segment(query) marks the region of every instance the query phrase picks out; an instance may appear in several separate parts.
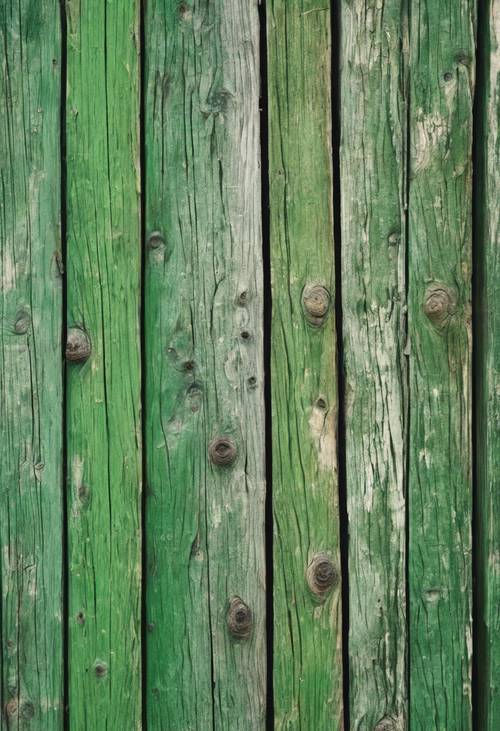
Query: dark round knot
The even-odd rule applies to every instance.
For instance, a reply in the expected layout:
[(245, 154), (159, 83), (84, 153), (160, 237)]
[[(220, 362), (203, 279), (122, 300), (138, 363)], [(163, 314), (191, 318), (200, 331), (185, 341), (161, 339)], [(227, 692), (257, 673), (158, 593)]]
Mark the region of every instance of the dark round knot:
[(253, 621), (252, 618), (252, 613), (250, 609), (241, 598), (235, 596), (230, 601), (227, 616), (227, 625), (230, 633), (234, 639), (241, 640), (247, 639), (251, 635)]
[(68, 329), (66, 345), (66, 360), (74, 362), (83, 362), (87, 360), (91, 353), (91, 345), (90, 340), (86, 332), (82, 329), (78, 327)]
[(437, 326), (441, 326), (453, 312), (455, 308), (455, 303), (451, 291), (443, 285), (430, 287), (426, 292), (423, 309), (424, 313), (433, 324)]
[(234, 463), (237, 455), (237, 449), (233, 440), (228, 437), (219, 437), (212, 441), (209, 446), (209, 455), (213, 464), (220, 466), (228, 466)]
[(107, 665), (105, 662), (101, 661), (97, 661), (94, 666), (94, 671), (97, 678), (103, 678), (107, 675), (108, 669)]
[(306, 318), (310, 324), (317, 327), (321, 326), (326, 319), (330, 308), (330, 293), (323, 285), (307, 285), (304, 289), (302, 297), (302, 302), (304, 311)]
[(307, 582), (311, 591), (317, 598), (321, 599), (325, 598), (333, 586), (338, 583), (339, 578), (339, 574), (337, 569), (328, 555), (322, 553), (315, 556), (310, 563), (307, 569)]
[(385, 717), (378, 722), (373, 731), (396, 731), (396, 725), (393, 719), (389, 717)]
[(148, 239), (148, 245), (150, 249), (157, 249), (161, 247), (165, 243), (164, 238), (159, 231), (153, 231), (150, 235)]

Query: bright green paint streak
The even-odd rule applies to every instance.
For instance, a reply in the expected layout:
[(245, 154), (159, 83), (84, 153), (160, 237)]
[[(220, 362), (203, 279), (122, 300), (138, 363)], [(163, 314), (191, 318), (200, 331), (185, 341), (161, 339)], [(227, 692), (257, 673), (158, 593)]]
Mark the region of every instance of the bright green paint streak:
[(62, 473), (61, 280), (57, 264), (60, 241), (60, 174), (59, 135), (61, 46), (58, 2), (48, 0), (0, 4), (0, 183), (0, 419), (2, 436), (0, 446), (1, 633), (2, 643), (1, 687), (2, 697), (2, 728), (51, 730), (62, 727), (62, 626), (61, 605)]
[(85, 364), (67, 363), (69, 598), (69, 686), (70, 728), (75, 729), (139, 729), (141, 716), (140, 627), (141, 552), (140, 517), (141, 472), (139, 299), (140, 295), (140, 224), (138, 190), (138, 121), (139, 117), (138, 18), (139, 2), (70, 1), (68, 5), (67, 104), (67, 270), (68, 326), (85, 326), (92, 342), (92, 355)]
[(483, 67), (478, 68), (478, 92), (479, 98), (477, 134), (478, 138), (476, 217), (476, 231), (475, 274), (477, 278), (475, 312), (476, 381), (475, 386), (477, 425), (477, 521), (476, 525), (478, 540), (477, 560), (478, 614), (478, 676), (477, 680), (479, 727), (485, 731), (496, 731), (500, 726), (500, 526), (499, 503), (500, 448), (500, 222), (498, 199), (500, 186), (500, 3), (496, 0), (488, 0), (482, 4), (481, 37), (477, 39), (483, 48)]
[(406, 113), (405, 80), (406, 24), (401, 1), (395, 0), (379, 4), (342, 1), (341, 102), (341, 186), (342, 296), (345, 376), (346, 471), (349, 526), (349, 645), (351, 729), (403, 731), (407, 723), (405, 590), (405, 461), (406, 447), (405, 266), (406, 254), (405, 205)]
[[(333, 307), (335, 292), (333, 249), (330, 83), (330, 14), (327, 2), (271, 0), (267, 8), (268, 34), (268, 67), (272, 293), (273, 297), (271, 372), (272, 378), (274, 558), (274, 658), (275, 728), (280, 729), (341, 729), (342, 712), (340, 573), (337, 482), (337, 402), (335, 321)], [(307, 567), (317, 553), (328, 553), (338, 573), (334, 588), (322, 603), (315, 601), (306, 581)], [(327, 315), (319, 326), (309, 325), (303, 313), (302, 298), (306, 285), (321, 285), (331, 293)]]
[[(147, 505), (147, 713), (149, 729), (201, 729), (264, 729), (265, 699), (264, 433), (262, 329), (262, 273), (259, 150), (259, 94), (257, 2), (245, 0), (222, 0), (179, 3), (168, 0), (148, 0), (146, 18), (146, 287), (145, 291)], [(229, 601), (235, 595), (247, 602), (254, 616), (251, 639), (235, 643), (229, 634), (225, 619)], [(208, 458), (208, 443), (220, 434), (233, 438), (239, 453), (233, 466), (213, 467)]]
[[(471, 305), (471, 164), (472, 102), (474, 71), (474, 2), (470, 0), (419, 0), (411, 5), (410, 42), (410, 130), (411, 148), (409, 202), (409, 302), (408, 306), (410, 357), (409, 545), (411, 729), (415, 731), (466, 729), (471, 727), (471, 530), (472, 488), (471, 484), (470, 373), (471, 345), (470, 311)], [(434, 315), (425, 312), (435, 305)]]

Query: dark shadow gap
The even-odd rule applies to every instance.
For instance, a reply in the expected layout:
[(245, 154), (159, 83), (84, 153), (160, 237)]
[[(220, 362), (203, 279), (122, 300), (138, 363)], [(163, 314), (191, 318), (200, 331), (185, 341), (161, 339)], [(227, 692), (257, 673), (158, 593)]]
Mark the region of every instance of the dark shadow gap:
[(267, 47), (266, 3), (262, 0), (258, 6), (260, 26), (260, 60), (261, 160), (261, 191), (263, 258), (263, 295), (264, 369), (265, 373), (264, 388), (265, 420), (266, 499), (265, 503), (266, 607), (267, 706), (266, 715), (266, 729), (270, 731), (274, 730), (273, 639), (274, 641), (273, 582), (273, 515), (272, 492), (272, 403), (271, 380), (271, 338), (272, 316), (271, 267), (269, 164), (269, 129)]
[(66, 277), (67, 257), (67, 206), (66, 119), (67, 73), (67, 24), (65, 0), (59, 0), (61, 50), (60, 69), (60, 176), (60, 261), (59, 266), (62, 279), (61, 355), (62, 379), (62, 482), (61, 486), (62, 518), (62, 635), (63, 651), (63, 727), (66, 731), (69, 727), (69, 587), (68, 497), (67, 493), (68, 485), (67, 392), (65, 349), (67, 326), (67, 281)]
[[(404, 271), (404, 302), (406, 309), (402, 334), (405, 351), (409, 341), (409, 303), (410, 267), (409, 256), (410, 224), (409, 207), (411, 167), (410, 136), (411, 120), (410, 85), (410, 65), (409, 61), (410, 43), (411, 0), (407, 0), (403, 6), (401, 34), (401, 47), (403, 75), (402, 83), (403, 87), (403, 96), (405, 107), (403, 137), (403, 143), (406, 147), (403, 151), (404, 165), (403, 175), (404, 233), (405, 252)], [(407, 709), (406, 727), (410, 728), (411, 705), (411, 685), (410, 681), (411, 647), (410, 640), (411, 618), (410, 595), (410, 486), (409, 482), (410, 464), (410, 361), (405, 352), (401, 356), (405, 391), (404, 410), (404, 473), (403, 484), (405, 504), (405, 581), (406, 641), (405, 674)]]
[(146, 180), (145, 101), (146, 91), (145, 87), (146, 77), (145, 59), (146, 49), (145, 41), (146, 9), (146, 0), (140, 0), (139, 9), (139, 149), (140, 175), (140, 242), (141, 248), (140, 299), (140, 349), (141, 371), (141, 411), (142, 465), (141, 518), (141, 628), (141, 668), (142, 728), (147, 730), (147, 564), (146, 533), (147, 487), (147, 461), (146, 416), (147, 409), (146, 392), (146, 348), (145, 335), (146, 263)]
[(484, 142), (487, 134), (486, 121), (486, 95), (488, 75), (488, 0), (478, 0), (476, 55), (476, 81), (473, 110), (473, 128), (472, 153), (473, 175), (472, 226), (472, 323), (473, 339), (472, 362), (472, 462), (473, 466), (472, 483), (473, 504), (472, 509), (472, 544), (473, 584), (472, 607), (473, 630), (472, 681), (472, 726), (475, 731), (484, 731), (488, 725), (489, 662), (483, 617), (486, 598), (486, 578), (484, 572), (485, 560), (482, 530), (482, 499), (479, 469), (480, 456), (480, 445), (485, 442), (484, 425), (481, 418), (482, 364), (484, 355), (483, 346), (486, 334), (484, 281), (486, 264), (484, 246), (484, 219), (481, 214), (484, 209), (486, 179)]
[(349, 538), (347, 500), (346, 475), (345, 403), (344, 353), (343, 344), (342, 281), (341, 184), (340, 161), (341, 129), (341, 2), (333, 1), (331, 9), (331, 42), (332, 46), (331, 63), (332, 142), (332, 167), (334, 231), (335, 301), (335, 316), (337, 348), (338, 417), (337, 428), (338, 488), (339, 504), (340, 552), (342, 583), (342, 643), (343, 707), (344, 729), (350, 729), (349, 682), (349, 586), (348, 563), (348, 542)]

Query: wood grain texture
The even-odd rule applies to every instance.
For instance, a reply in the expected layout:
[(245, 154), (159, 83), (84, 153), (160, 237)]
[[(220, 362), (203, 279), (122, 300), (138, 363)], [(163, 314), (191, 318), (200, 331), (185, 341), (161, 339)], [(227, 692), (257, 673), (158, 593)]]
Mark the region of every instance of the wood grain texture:
[[(147, 716), (150, 729), (263, 729), (265, 720), (266, 651), (265, 642), (264, 443), (262, 313), (263, 296), (259, 151), (259, 42), (256, 0), (224, 0), (175, 3), (168, 0), (149, 0), (146, 17), (146, 280), (145, 287), (147, 506)], [(226, 445), (214, 442), (218, 438), (229, 440)]]
[(341, 92), (341, 203), (343, 339), (345, 371), (345, 423), (347, 498), (349, 525), (349, 608), (350, 708), (352, 729), (405, 729), (407, 724), (405, 592), (405, 459), (406, 451), (405, 262), (406, 258), (405, 205), (406, 110), (404, 53), (407, 40), (402, 4), (396, 0), (378, 4), (344, 0), (342, 7)]
[(498, 508), (500, 465), (500, 214), (498, 202), (500, 185), (500, 1), (488, 0), (480, 5), (481, 14), (478, 25), (478, 97), (476, 135), (476, 191), (474, 273), (476, 279), (474, 308), (475, 312), (474, 323), (476, 421), (476, 464), (477, 494), (476, 528), (477, 532), (477, 633), (477, 698), (479, 727), (485, 731), (496, 731), (500, 726), (500, 516)]
[(2, 435), (0, 442), (1, 634), (1, 727), (12, 729), (60, 729), (62, 720), (62, 383), (61, 356), (62, 290), (58, 261), (60, 257), (60, 94), (61, 44), (58, 3), (52, 0), (0, 4), (0, 184), (0, 419)]
[(140, 361), (139, 305), (140, 283), (139, 145), (138, 140), (139, 102), (138, 33), (139, 2), (116, 3), (109, 0), (67, 1), (67, 44), (67, 318), (71, 336), (81, 327), (91, 342), (91, 354), (86, 362), (67, 360), (69, 601), (69, 690), (70, 724), (71, 729), (132, 729), (140, 727), (141, 709), (140, 631), (141, 577), (140, 493), (141, 489)]
[(333, 245), (331, 103), (330, 93), (331, 53), (330, 10), (328, 2), (271, 0), (267, 5), (269, 131), (272, 295), (273, 299), (271, 355), (274, 548), (274, 690), (276, 729), (342, 729), (342, 685), (340, 575), (337, 459), (337, 423), (336, 338), (334, 310), (335, 282)]
[(410, 42), (410, 99), (409, 270), (410, 411), (409, 478), (409, 548), (411, 729), (444, 731), (453, 728), (465, 730), (471, 727), (471, 506), (471, 405), (470, 390), (471, 330), (471, 229), (472, 171), (471, 160), (475, 3), (471, 0), (446, 0), (437, 4), (431, 0), (419, 0), (411, 5)]

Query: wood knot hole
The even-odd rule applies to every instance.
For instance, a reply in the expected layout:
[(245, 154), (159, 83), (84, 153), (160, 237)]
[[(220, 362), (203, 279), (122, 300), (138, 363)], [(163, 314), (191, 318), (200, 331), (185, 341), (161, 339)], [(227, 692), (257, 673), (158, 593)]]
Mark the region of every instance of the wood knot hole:
[(79, 611), (76, 616), (76, 620), (78, 624), (83, 625), (85, 624), (85, 615), (83, 611)]
[(251, 633), (253, 624), (252, 613), (247, 604), (240, 598), (236, 596), (230, 600), (227, 617), (227, 621), (228, 629), (233, 638), (237, 640), (244, 640), (248, 639)]
[(316, 598), (323, 600), (328, 594), (334, 585), (338, 584), (339, 576), (338, 571), (331, 559), (327, 554), (322, 553), (316, 555), (310, 563), (307, 569), (307, 582), (311, 591)]
[(374, 728), (374, 731), (395, 731), (396, 727), (395, 721), (391, 717), (386, 717), (381, 719)]
[(327, 317), (330, 306), (330, 293), (323, 285), (307, 285), (304, 289), (302, 297), (302, 302), (305, 316), (308, 322), (317, 328), (323, 324)]
[(85, 362), (89, 357), (91, 353), (91, 345), (90, 340), (86, 332), (82, 328), (76, 327), (68, 329), (66, 345), (66, 360), (73, 362)]
[(454, 298), (450, 290), (444, 286), (433, 286), (428, 289), (425, 296), (423, 310), (428, 319), (436, 326), (441, 327), (452, 313), (455, 311), (455, 303)]
[(105, 677), (106, 676), (108, 672), (108, 668), (106, 663), (102, 661), (97, 661), (94, 666), (94, 672), (96, 676), (96, 677), (100, 679)]
[(164, 238), (161, 233), (162, 232), (157, 231), (153, 231), (150, 235), (148, 239), (148, 245), (150, 249), (157, 249), (161, 247), (165, 242)]
[(228, 437), (219, 437), (212, 441), (209, 446), (209, 455), (211, 460), (214, 465), (223, 466), (228, 466), (233, 464), (237, 455), (237, 449), (233, 440)]
[(30, 326), (31, 322), (31, 318), (29, 312), (22, 310), (17, 313), (16, 319), (14, 325), (14, 333), (17, 335), (22, 335), (26, 334)]

